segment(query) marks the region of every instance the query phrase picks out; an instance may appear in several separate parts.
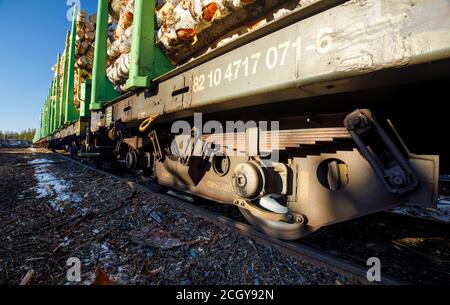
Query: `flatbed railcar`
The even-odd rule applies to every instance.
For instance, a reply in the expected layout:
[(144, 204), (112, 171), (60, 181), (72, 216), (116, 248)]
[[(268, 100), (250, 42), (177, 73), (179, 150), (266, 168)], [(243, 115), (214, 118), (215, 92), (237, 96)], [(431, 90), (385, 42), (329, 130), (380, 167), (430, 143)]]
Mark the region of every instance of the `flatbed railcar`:
[[(449, 169), (449, 144), (444, 132), (448, 130), (447, 113), (442, 108), (450, 78), (450, 4), (447, 0), (409, 1), (368, 0), (364, 1), (325, 1), (316, 1), (212, 51), (152, 79), (149, 87), (135, 88), (120, 96), (102, 102), (100, 109), (91, 109), (90, 123), (74, 124), (38, 141), (42, 145), (57, 149), (65, 146), (83, 157), (124, 160), (129, 168), (139, 172), (155, 183), (223, 203), (237, 206), (250, 223), (271, 236), (283, 239), (298, 239), (326, 226), (405, 204), (434, 207), (437, 201), (439, 172)], [(204, 127), (206, 122), (215, 122), (210, 126), (223, 126), (219, 131)], [(98, 103), (98, 93), (93, 88), (91, 102)], [(180, 126), (189, 126), (188, 132), (180, 133)], [(233, 131), (226, 130), (227, 124), (241, 122), (233, 125)], [(233, 141), (222, 141), (231, 135)]]

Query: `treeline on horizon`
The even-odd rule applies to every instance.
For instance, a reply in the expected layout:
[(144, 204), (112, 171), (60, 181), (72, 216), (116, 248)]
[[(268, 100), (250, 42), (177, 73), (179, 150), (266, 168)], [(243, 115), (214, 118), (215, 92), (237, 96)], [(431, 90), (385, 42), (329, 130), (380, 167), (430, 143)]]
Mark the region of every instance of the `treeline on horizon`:
[(20, 132), (4, 131), (0, 131), (0, 140), (4, 140), (13, 139), (21, 141), (32, 141), (34, 137), (36, 130), (34, 129), (29, 129)]

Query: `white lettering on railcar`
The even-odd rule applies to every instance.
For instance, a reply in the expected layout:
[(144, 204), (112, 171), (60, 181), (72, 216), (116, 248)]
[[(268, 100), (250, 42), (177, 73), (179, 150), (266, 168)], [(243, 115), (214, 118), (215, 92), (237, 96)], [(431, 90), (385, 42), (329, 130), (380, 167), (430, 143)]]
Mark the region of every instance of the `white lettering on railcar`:
[[(195, 94), (204, 90), (221, 86), (225, 82), (232, 82), (255, 75), (262, 69), (271, 70), (286, 65), (289, 52), (290, 49), (294, 49), (297, 63), (302, 57), (302, 38), (298, 37), (293, 41), (286, 41), (274, 46), (268, 47), (265, 51), (261, 51), (229, 63), (224, 67), (218, 67), (209, 71), (209, 73), (199, 75), (194, 77), (192, 89)], [(333, 30), (327, 27), (319, 31), (316, 42), (306, 47), (305, 50), (310, 51), (314, 49), (318, 54), (323, 55), (329, 52), (333, 45), (333, 39), (331, 35)]]

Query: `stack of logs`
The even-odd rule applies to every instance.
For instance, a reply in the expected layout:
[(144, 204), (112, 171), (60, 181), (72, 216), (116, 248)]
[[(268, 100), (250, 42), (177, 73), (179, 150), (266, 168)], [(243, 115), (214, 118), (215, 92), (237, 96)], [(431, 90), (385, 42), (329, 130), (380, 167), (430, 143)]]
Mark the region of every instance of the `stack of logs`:
[[(177, 52), (182, 49), (187, 47), (188, 44), (194, 45), (199, 42), (199, 34), (212, 26), (216, 32), (224, 30), (216, 28), (219, 21), (231, 14), (233, 14), (251, 4), (259, 1), (255, 0), (189, 0), (185, 1), (179, 0), (164, 1), (166, 2), (157, 10), (158, 36), (158, 42), (167, 52), (173, 61), (177, 62), (180, 60), (177, 56)], [(235, 23), (234, 28), (240, 25)]]
[[(79, 112), (81, 103), (79, 97), (80, 85), (87, 79), (91, 79), (93, 66), (95, 45), (96, 27), (97, 18), (96, 14), (91, 15), (88, 20), (86, 11), (80, 11), (77, 16), (75, 48), (74, 85), (74, 105)], [(69, 56), (66, 51), (70, 49), (70, 41), (66, 41), (63, 54), (60, 56), (59, 79), (57, 79), (57, 65), (55, 64), (52, 68), (54, 75), (54, 80), (57, 81), (58, 91), (58, 96), (55, 97), (57, 101), (61, 101), (64, 92), (65, 80), (64, 76), (66, 71), (66, 60)]]
[[(157, 30), (157, 43), (165, 52), (168, 58), (176, 65), (181, 64), (210, 50), (220, 46), (248, 32), (258, 28), (270, 21), (284, 16), (297, 8), (311, 3), (318, 0), (179, 0), (162, 0), (156, 12)], [(134, 0), (110, 0), (110, 27), (117, 26), (110, 35), (108, 46), (108, 64), (107, 75), (110, 81), (120, 89), (120, 85), (124, 83), (129, 74), (131, 41), (134, 5)]]
[(75, 92), (74, 103), (76, 108), (79, 109), (80, 105), (79, 92), (81, 84), (87, 79), (92, 77), (93, 62), (94, 60), (96, 25), (97, 17), (94, 13), (88, 19), (86, 11), (79, 11), (77, 18), (77, 27), (75, 47)]
[(65, 85), (64, 80), (64, 72), (65, 66), (64, 64), (66, 60), (67, 55), (66, 52), (69, 48), (70, 41), (66, 41), (66, 45), (65, 45), (63, 54), (62, 54), (60, 59), (59, 74), (59, 79), (57, 78), (58, 74), (57, 68), (58, 68), (56, 63), (52, 68), (52, 70), (54, 74), (54, 80), (57, 81), (58, 90), (57, 91), (58, 95), (55, 97), (57, 102), (62, 100), (63, 90)]
[(107, 54), (108, 58), (107, 78), (116, 86), (123, 84), (129, 76), (130, 57), (131, 45), (132, 29), (134, 13), (134, 0), (110, 0), (110, 29), (115, 23), (116, 29), (109, 34)]

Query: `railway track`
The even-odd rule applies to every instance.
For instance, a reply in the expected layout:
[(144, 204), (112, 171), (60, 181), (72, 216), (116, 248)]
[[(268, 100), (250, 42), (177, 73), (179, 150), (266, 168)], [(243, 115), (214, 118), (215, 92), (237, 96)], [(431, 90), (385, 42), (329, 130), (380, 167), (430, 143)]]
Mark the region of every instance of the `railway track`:
[(409, 215), (401, 214), (389, 211), (386, 211), (381, 213), (385, 214), (387, 218), (388, 217), (392, 218), (394, 220), (398, 220), (406, 223), (415, 224), (419, 224), (423, 226), (436, 228), (439, 229), (443, 229), (448, 230), (449, 228), (449, 223), (445, 221), (437, 219), (414, 215)]
[[(188, 200), (184, 200), (179, 196), (173, 196), (166, 194), (158, 194), (170, 202), (185, 210), (195, 217), (199, 217), (215, 224), (226, 227), (238, 233), (263, 244), (273, 246), (282, 252), (294, 257), (325, 267), (354, 279), (363, 284), (375, 284), (396, 285), (407, 284), (407, 282), (388, 276), (383, 275), (381, 281), (370, 283), (367, 279), (367, 272), (369, 267), (329, 253), (325, 251), (313, 243), (302, 241), (289, 242), (272, 238), (258, 231), (248, 224), (242, 221), (229, 217), (217, 212), (198, 205)], [(122, 177), (105, 170), (97, 168), (75, 159), (59, 153), (54, 153), (59, 157), (67, 161), (72, 162), (89, 169), (99, 174), (110, 177), (125, 183), (139, 191), (146, 193), (155, 193), (150, 188), (139, 183), (134, 180), (127, 177)]]

